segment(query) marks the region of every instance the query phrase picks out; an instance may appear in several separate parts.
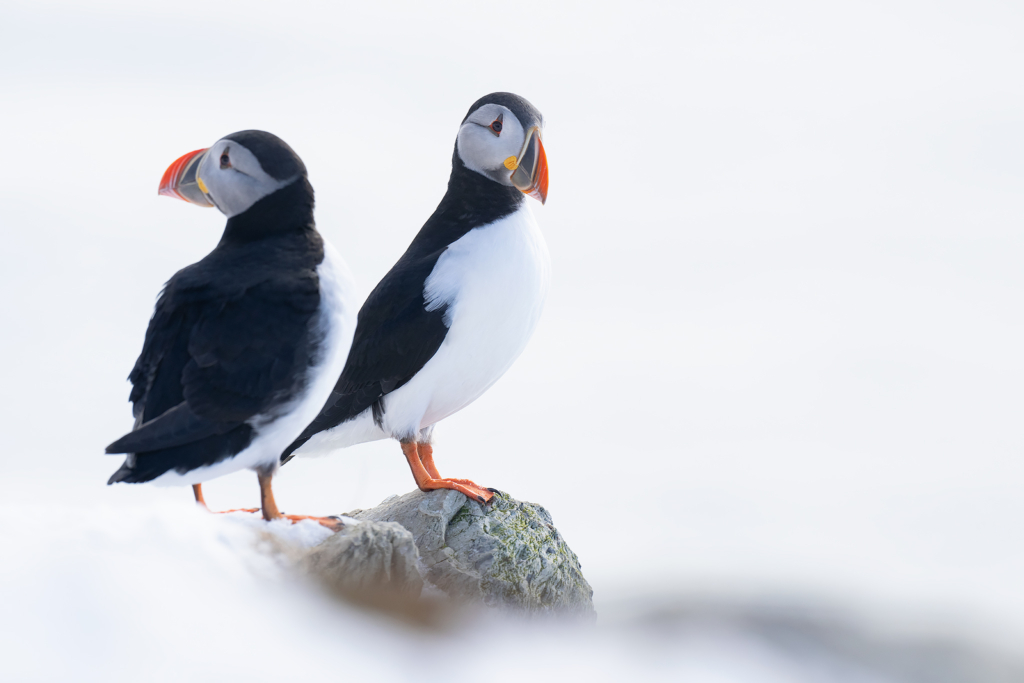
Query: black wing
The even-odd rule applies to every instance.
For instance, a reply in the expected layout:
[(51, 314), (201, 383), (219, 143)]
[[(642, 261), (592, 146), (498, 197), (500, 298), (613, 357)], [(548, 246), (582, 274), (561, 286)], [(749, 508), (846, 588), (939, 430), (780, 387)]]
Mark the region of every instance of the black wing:
[[(162, 471), (187, 464), (186, 469), (223, 459), (251, 440), (252, 432), (246, 421), (288, 399), (306, 377), (301, 367), (310, 361), (310, 320), (319, 307), (319, 283), (314, 267), (297, 273), (257, 275), (261, 264), (245, 262), (246, 277), (224, 277), (229, 264), (201, 262), (175, 274), (161, 295), (146, 333), (143, 349), (129, 378), (133, 385), (130, 398), (139, 427), (107, 447), (107, 453), (135, 453), (114, 481), (146, 481), (153, 468)], [(190, 445), (203, 444), (195, 453), (182, 448)], [(190, 462), (170, 462), (184, 458)]]
[(295, 450), (317, 433), (334, 427), (372, 408), (375, 420), (380, 424), (383, 413), (381, 398), (407, 383), (434, 355), (449, 332), (445, 320), (446, 304), (429, 311), (425, 308), (424, 283), (446, 247), (416, 258), (403, 257), (370, 294), (359, 312), (352, 346), (344, 369), (333, 391), (318, 415), (303, 432), (282, 454), (282, 464), (291, 459)]

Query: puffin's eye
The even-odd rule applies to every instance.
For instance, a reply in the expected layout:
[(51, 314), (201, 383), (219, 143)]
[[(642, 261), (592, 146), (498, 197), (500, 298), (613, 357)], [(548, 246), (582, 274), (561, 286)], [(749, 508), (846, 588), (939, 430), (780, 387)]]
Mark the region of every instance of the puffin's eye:
[(220, 168), (223, 169), (230, 168), (231, 166), (229, 156), (227, 150), (220, 156)]
[(489, 127), (496, 136), (500, 136), (503, 127), (502, 122), (503, 118), (503, 114), (496, 119), (492, 122)]

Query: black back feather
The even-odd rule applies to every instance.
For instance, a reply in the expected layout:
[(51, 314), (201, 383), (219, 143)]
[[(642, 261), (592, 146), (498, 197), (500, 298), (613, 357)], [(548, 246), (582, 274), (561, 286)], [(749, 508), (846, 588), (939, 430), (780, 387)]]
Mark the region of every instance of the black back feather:
[(313, 223), (313, 190), (303, 174), (293, 183), (259, 200), (247, 211), (229, 220), (218, 246), (202, 260), (177, 272), (168, 282), (160, 296), (146, 334), (143, 349), (129, 377), (133, 386), (130, 397), (139, 426), (108, 447), (107, 453), (133, 453), (107, 483), (148, 481), (172, 469), (180, 473), (222, 461), (249, 446), (255, 434), (248, 421), (258, 415), (271, 417), (305, 386), (308, 367), (318, 361), (322, 342), (313, 325), (320, 301), (317, 267), (324, 259), (323, 242)]

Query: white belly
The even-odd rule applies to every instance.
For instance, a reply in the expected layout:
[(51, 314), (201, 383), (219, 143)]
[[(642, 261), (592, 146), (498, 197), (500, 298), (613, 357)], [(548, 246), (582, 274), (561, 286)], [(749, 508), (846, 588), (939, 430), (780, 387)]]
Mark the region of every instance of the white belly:
[(309, 369), (310, 379), (305, 391), (288, 405), (276, 409), (273, 416), (256, 416), (249, 421), (255, 431), (254, 439), (248, 447), (236, 455), (213, 465), (191, 470), (183, 475), (171, 470), (154, 480), (157, 485), (195, 484), (245, 468), (276, 467), (281, 454), (317, 415), (329, 396), (343, 368), (351, 346), (355, 329), (357, 308), (354, 299), (354, 283), (348, 267), (329, 243), (324, 242), (324, 259), (317, 269), (320, 286), (320, 318), (317, 323), (324, 335), (324, 351), (317, 364)]
[(546, 299), (550, 278), (550, 258), (542, 235), (529, 207), (525, 202), (519, 211), (495, 223), (472, 230), (454, 243), (441, 255), (426, 282), (424, 294), (425, 306), (432, 311), (447, 303), (446, 321), (450, 328), (439, 350), (408, 383), (384, 397), (383, 428), (376, 426), (369, 409), (331, 429), (319, 432), (295, 452), (301, 456), (317, 456), (360, 443), (386, 438), (410, 438), (474, 401), (502, 375), (522, 352), (535, 327)]
[(504, 374), (523, 351), (536, 326), (548, 292), (550, 279), (550, 259), (544, 239), (528, 205), (524, 203), (517, 212), (492, 224), (472, 230), (454, 243), (442, 254), (426, 282), (424, 294), (427, 310), (435, 310), (447, 304), (446, 320), (449, 330), (440, 348), (411, 381), (385, 398), (384, 429), (397, 438), (409, 437), (458, 411), (476, 399)]

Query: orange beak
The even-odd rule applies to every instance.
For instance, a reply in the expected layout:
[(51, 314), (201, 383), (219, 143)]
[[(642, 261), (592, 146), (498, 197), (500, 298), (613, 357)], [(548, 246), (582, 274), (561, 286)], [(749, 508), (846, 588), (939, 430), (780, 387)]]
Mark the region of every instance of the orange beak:
[(163, 174), (158, 191), (160, 195), (174, 197), (200, 206), (209, 207), (215, 206), (204, 191), (201, 180), (197, 175), (200, 164), (207, 149), (204, 148), (185, 154), (172, 163)]
[(530, 196), (541, 201), (542, 205), (545, 203), (548, 190), (548, 168), (545, 150), (539, 135), (537, 136), (538, 156), (538, 162), (534, 174), (534, 181), (530, 188), (526, 193)]
[(539, 128), (535, 127), (528, 131), (526, 141), (518, 160), (518, 165), (511, 177), (511, 183), (524, 193), (544, 203), (548, 192), (548, 166)]

